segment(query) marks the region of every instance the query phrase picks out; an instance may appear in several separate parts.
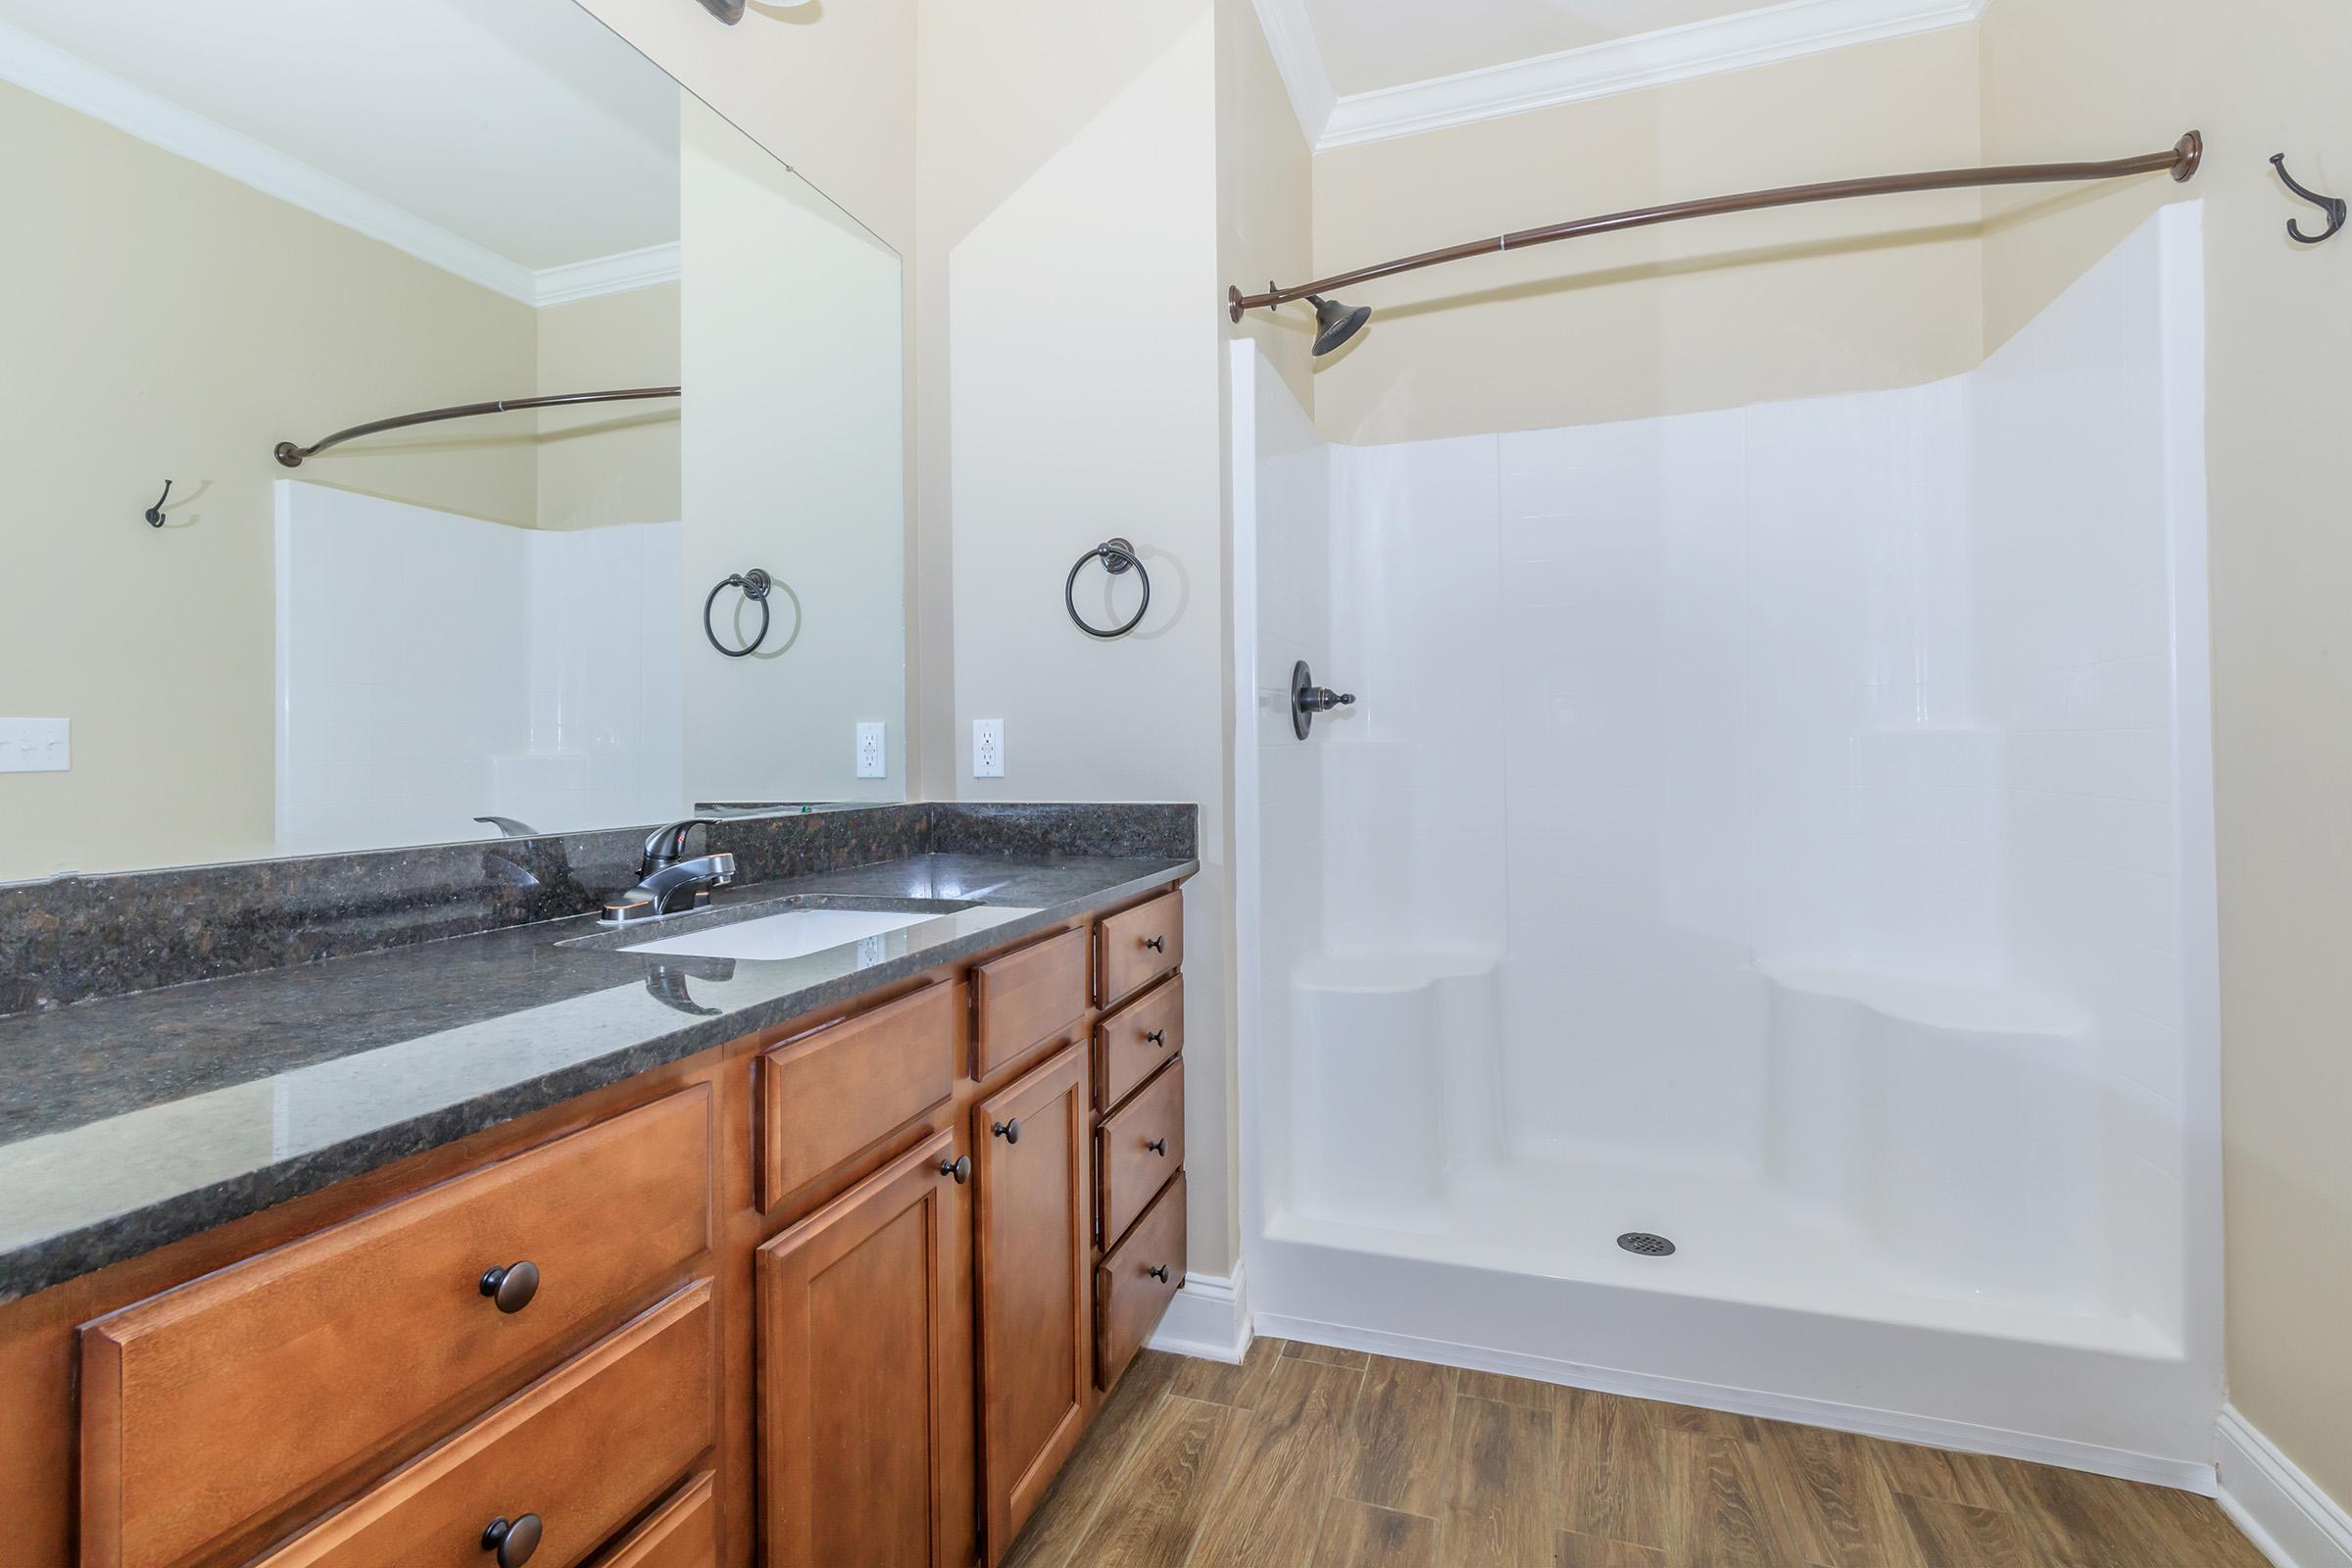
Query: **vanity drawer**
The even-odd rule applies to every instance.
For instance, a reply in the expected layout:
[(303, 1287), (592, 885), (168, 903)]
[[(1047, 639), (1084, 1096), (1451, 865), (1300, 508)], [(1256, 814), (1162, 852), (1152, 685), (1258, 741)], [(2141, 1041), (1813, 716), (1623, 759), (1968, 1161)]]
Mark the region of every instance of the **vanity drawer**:
[(771, 1211), (878, 1141), (951, 1100), (956, 1072), (953, 985), (942, 980), (882, 1007), (834, 1022), (764, 1052), (760, 1062), (761, 1120), (761, 1205)]
[(1180, 1171), (1127, 1237), (1096, 1269), (1097, 1387), (1110, 1390), (1155, 1327), (1186, 1277), (1186, 1181)]
[(1117, 1242), (1184, 1162), (1184, 1065), (1180, 1059), (1149, 1083), (1125, 1106), (1102, 1120), (1097, 1133), (1101, 1241), (1106, 1247)]
[(710, 1448), (715, 1436), (715, 1318), (710, 1282), (701, 1280), (536, 1383), (256, 1564), (254, 1568), (489, 1568), (500, 1560), (486, 1544), (486, 1529), (503, 1517), (518, 1530), (540, 1531), (536, 1551), (516, 1550), (535, 1568), (565, 1568), (581, 1562)]
[(718, 1516), (713, 1474), (706, 1471), (685, 1485), (608, 1552), (598, 1558), (592, 1568), (716, 1568)]
[(976, 1021), (972, 1077), (981, 1080), (1064, 1032), (1087, 1011), (1087, 936), (1081, 926), (974, 967), (971, 974)]
[[(502, 1375), (540, 1352), (619, 1320), (711, 1245), (711, 1094), (703, 1084), (445, 1183), (99, 1319), (82, 1330), (82, 1568), (162, 1568), (303, 1496), (326, 1479), (452, 1404), (503, 1396)], [(519, 1269), (509, 1272), (510, 1312), (482, 1292), (486, 1271), (529, 1262), (538, 1288), (517, 1305)]]
[(1181, 966), (1183, 952), (1183, 908), (1181, 893), (1172, 891), (1146, 904), (1103, 919), (1099, 926), (1101, 946), (1098, 966), (1098, 1004), (1105, 1006), (1122, 1000), (1152, 980)]
[(1098, 1023), (1096, 1082), (1099, 1108), (1106, 1109), (1116, 1105), (1183, 1049), (1184, 998), (1182, 978), (1177, 976)]

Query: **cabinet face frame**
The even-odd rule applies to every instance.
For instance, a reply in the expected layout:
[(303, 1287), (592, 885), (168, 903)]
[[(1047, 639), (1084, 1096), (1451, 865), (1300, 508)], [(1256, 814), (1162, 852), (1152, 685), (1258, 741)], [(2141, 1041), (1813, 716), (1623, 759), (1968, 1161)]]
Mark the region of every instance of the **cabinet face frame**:
[[(1092, 1108), (1089, 1042), (1080, 1039), (975, 1107), (977, 1301), (981, 1401), (981, 1466), (986, 1524), (986, 1563), (998, 1563), (1080, 1439), (1093, 1409), (1092, 1202)], [(1008, 1255), (1007, 1232), (1035, 1225), (1035, 1210), (1054, 1207), (1066, 1213), (1066, 1238), (1054, 1251), (1053, 1267), (1067, 1272), (1069, 1365), (1045, 1368), (1035, 1350), (1035, 1313), (1017, 1309), (1026, 1282)], [(1066, 1385), (1068, 1401), (1040, 1443), (1023, 1446), (1011, 1429), (1010, 1408), (1024, 1376), (1050, 1376), (1054, 1398)], [(1057, 1152), (1039, 1148), (1037, 1131), (1051, 1124), (1065, 1142)], [(1023, 1134), (1017, 1143), (993, 1131), (1017, 1119)]]
[(836, 1364), (817, 1342), (810, 1316), (810, 1291), (817, 1278), (912, 1208), (926, 1212), (923, 1297), (929, 1363), (922, 1370), (927, 1417), (925, 1529), (932, 1568), (956, 1568), (946, 1544), (956, 1535), (944, 1515), (949, 1494), (945, 1463), (953, 1446), (947, 1428), (953, 1405), (946, 1387), (948, 1372), (956, 1362), (949, 1340), (964, 1326), (953, 1320), (948, 1270), (956, 1253), (951, 1234), (957, 1213), (954, 1182), (942, 1168), (956, 1159), (954, 1133), (943, 1131), (760, 1248), (757, 1256), (760, 1510), (765, 1568), (827, 1568), (819, 1557), (813, 1519), (825, 1500), (814, 1495), (816, 1381)]

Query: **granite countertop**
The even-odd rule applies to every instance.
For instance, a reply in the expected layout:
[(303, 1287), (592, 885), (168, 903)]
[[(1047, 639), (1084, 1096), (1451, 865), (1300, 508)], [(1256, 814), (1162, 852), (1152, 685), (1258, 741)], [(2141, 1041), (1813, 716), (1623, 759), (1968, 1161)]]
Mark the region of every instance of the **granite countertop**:
[[(784, 1021), (1150, 891), (1197, 870), (1191, 859), (925, 854), (848, 870), (785, 878), (723, 893), (722, 910), (784, 897), (939, 900), (971, 905), (900, 931), (788, 960), (661, 958), (575, 945), (597, 931), (589, 915), (0, 1017), (0, 1300), (12, 1299)], [(670, 921), (633, 939), (650, 942), (693, 927)]]

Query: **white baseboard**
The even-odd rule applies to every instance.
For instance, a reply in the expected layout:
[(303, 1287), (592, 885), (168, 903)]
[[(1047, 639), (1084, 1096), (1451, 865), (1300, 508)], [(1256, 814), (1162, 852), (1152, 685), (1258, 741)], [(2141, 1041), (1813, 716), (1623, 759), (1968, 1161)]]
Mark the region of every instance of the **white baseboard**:
[(2352, 1514), (2326, 1494), (2232, 1405), (2225, 1405), (2217, 1424), (2221, 1506), (2277, 1568), (2352, 1568)]
[(1250, 1317), (1247, 1309), (1243, 1269), (1238, 1263), (1231, 1278), (1190, 1273), (1148, 1344), (1152, 1349), (1235, 1364), (1242, 1361), (1253, 1338)]
[[(1262, 1313), (1255, 1318), (1254, 1331), (1280, 1338), (1662, 1401), (1714, 1409), (1957, 1450), (1985, 1453), (2080, 1470), (2209, 1495), (2218, 1486), (2213, 1465), (1961, 1422), (1593, 1366)], [(2340, 1568), (2331, 1558), (2294, 1568)]]

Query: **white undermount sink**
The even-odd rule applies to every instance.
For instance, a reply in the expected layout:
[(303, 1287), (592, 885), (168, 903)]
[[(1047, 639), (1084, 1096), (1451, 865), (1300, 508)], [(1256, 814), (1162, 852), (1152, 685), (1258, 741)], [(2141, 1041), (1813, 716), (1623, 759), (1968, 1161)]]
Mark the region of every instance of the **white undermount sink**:
[(941, 918), (942, 911), (801, 908), (628, 946), (619, 951), (635, 954), (687, 956), (747, 960), (772, 960), (796, 957)]

